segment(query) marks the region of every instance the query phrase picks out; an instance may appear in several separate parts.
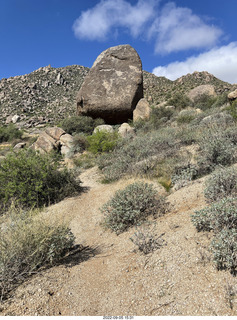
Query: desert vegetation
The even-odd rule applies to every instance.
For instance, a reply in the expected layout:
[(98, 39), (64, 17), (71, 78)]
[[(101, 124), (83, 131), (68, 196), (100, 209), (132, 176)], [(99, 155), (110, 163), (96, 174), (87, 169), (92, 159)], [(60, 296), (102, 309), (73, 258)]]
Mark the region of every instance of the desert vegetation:
[(35, 273), (41, 268), (53, 265), (67, 252), (71, 249), (74, 243), (74, 237), (69, 228), (65, 223), (59, 223), (54, 220), (41, 217), (36, 210), (25, 210), (17, 208), (12, 205), (9, 209), (8, 214), (1, 226), (0, 241), (0, 301), (8, 297), (10, 292), (18, 285), (31, 275)]
[[(11, 147), (5, 151), (1, 151), (0, 166), (0, 230), (0, 300), (8, 298), (16, 287), (31, 275), (54, 265), (72, 249), (76, 239), (69, 225), (45, 214), (45, 207), (58, 203), (67, 197), (77, 196), (82, 191), (80, 174), (93, 167), (97, 167), (101, 177), (98, 183), (105, 187), (111, 188), (121, 180), (133, 179), (134, 181), (116, 191), (100, 208), (100, 220), (98, 224), (102, 234), (113, 235), (118, 238), (130, 240), (136, 248), (135, 254), (150, 258), (166, 246), (165, 233), (158, 232), (160, 219), (165, 219), (174, 208), (169, 205), (169, 197), (184, 188), (188, 194), (189, 188), (195, 180), (202, 181), (205, 206), (192, 213), (190, 220), (196, 229), (197, 238), (200, 234), (208, 235), (211, 260), (218, 270), (227, 270), (235, 275), (237, 271), (237, 172), (235, 165), (237, 161), (236, 102), (228, 100), (223, 84), (214, 79), (219, 92), (216, 96), (202, 95), (192, 101), (185, 92), (196, 86), (187, 75), (186, 91), (178, 82), (173, 83), (166, 79), (152, 79), (145, 72), (145, 81), (153, 83), (154, 87), (146, 87), (145, 96), (152, 95), (150, 103), (151, 111), (149, 119), (128, 122), (134, 133), (122, 136), (119, 132), (120, 125), (113, 125), (111, 131), (94, 129), (99, 125), (103, 125), (105, 121), (85, 116), (56, 117), (56, 124), (72, 137), (70, 148), (67, 158), (59, 154), (63, 145), (52, 152), (40, 153), (29, 146), (35, 137), (30, 138), (25, 148), (13, 149), (15, 142), (22, 141), (23, 131), (13, 124), (0, 126), (0, 143), (9, 143)], [(179, 225), (168, 227), (179, 232)], [(161, 87), (160, 91), (154, 91), (158, 83)]]

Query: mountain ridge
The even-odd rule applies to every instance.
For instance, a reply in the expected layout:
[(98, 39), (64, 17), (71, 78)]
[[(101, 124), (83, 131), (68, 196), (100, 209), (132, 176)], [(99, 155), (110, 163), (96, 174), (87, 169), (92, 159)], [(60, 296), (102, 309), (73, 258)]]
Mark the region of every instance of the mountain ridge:
[[(28, 74), (7, 78), (0, 79), (0, 100), (1, 122), (3, 124), (10, 122), (11, 117), (17, 114), (19, 117), (19, 126), (23, 126), (27, 128), (38, 126), (43, 126), (48, 123), (56, 123), (66, 117), (75, 114), (76, 108), (76, 96), (86, 76), (90, 69), (79, 65), (74, 65), (58, 68), (54, 68), (49, 65), (38, 69)], [(232, 85), (217, 78), (205, 71), (185, 75), (174, 81), (168, 79), (164, 77), (159, 77), (144, 70), (143, 72), (144, 92), (144, 97), (149, 101), (151, 105), (156, 105), (168, 100), (174, 94), (178, 92), (184, 94), (197, 86), (205, 84), (210, 84), (214, 85), (217, 93), (218, 94), (235, 89), (237, 85)]]

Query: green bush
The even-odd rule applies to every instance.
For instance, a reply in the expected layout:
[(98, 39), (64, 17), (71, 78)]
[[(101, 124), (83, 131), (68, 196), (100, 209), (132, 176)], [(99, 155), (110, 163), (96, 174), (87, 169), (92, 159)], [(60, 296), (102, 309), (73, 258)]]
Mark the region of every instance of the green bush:
[(181, 111), (177, 117), (176, 121), (177, 121), (178, 124), (185, 124), (189, 123), (193, 120), (194, 120), (196, 116), (196, 112), (192, 110), (184, 110), (182, 111)]
[(167, 109), (164, 105), (163, 107), (155, 108), (153, 108), (148, 123), (150, 127), (150, 129), (158, 129), (162, 123), (164, 123), (171, 119), (175, 111), (175, 110), (168, 108)]
[(69, 228), (64, 224), (53, 223), (44, 219), (44, 218), (22, 211), (15, 212), (13, 211), (7, 221), (0, 225), (1, 232), (0, 233), (0, 301), (8, 296), (9, 292), (19, 284), (27, 277), (33, 273), (42, 266), (51, 265), (66, 253), (73, 245), (75, 239)]
[(237, 198), (229, 197), (223, 199), (220, 201), (202, 209), (203, 210), (196, 211), (194, 215), (192, 215), (192, 221), (198, 231), (204, 230), (207, 231), (214, 230), (215, 234), (219, 232), (224, 228), (229, 228), (227, 229), (236, 228), (237, 230)]
[(187, 183), (197, 178), (198, 174), (198, 169), (195, 165), (189, 164), (188, 165), (180, 168), (176, 168), (175, 172), (172, 176), (172, 184), (175, 185), (176, 189), (176, 190), (181, 188), (187, 185)]
[(141, 182), (135, 182), (135, 183), (128, 185), (124, 190), (120, 190), (116, 192), (113, 198), (109, 201), (101, 208), (101, 212), (105, 215), (105, 226), (109, 228), (118, 234), (126, 230), (131, 226), (136, 225), (141, 222), (145, 220), (147, 216), (152, 215), (161, 214), (165, 212), (166, 208), (166, 204), (165, 199), (157, 195), (157, 191), (154, 189), (153, 185)]
[(197, 97), (193, 103), (193, 106), (196, 108), (198, 108), (205, 111), (206, 110), (211, 108), (215, 105), (216, 107), (217, 97), (212, 97), (207, 94), (203, 94), (198, 97)]
[(236, 100), (232, 102), (230, 106), (225, 109), (228, 111), (235, 121), (237, 121), (237, 100)]
[(174, 140), (174, 129), (167, 128), (157, 131), (153, 131), (146, 134), (142, 133), (133, 138), (124, 139), (120, 141), (113, 152), (101, 156), (98, 160), (98, 165), (104, 175), (106, 180), (111, 181), (117, 180), (122, 176), (127, 174), (138, 175), (149, 175), (155, 168), (158, 161), (164, 158), (174, 155), (179, 144)]
[(104, 130), (100, 130), (102, 131), (97, 131), (97, 132), (92, 134), (92, 135), (87, 137), (88, 145), (89, 143), (88, 150), (89, 151), (95, 154), (100, 153), (112, 151), (115, 147), (118, 142), (119, 137), (117, 132), (108, 132)]
[(59, 170), (59, 161), (51, 155), (41, 155), (32, 150), (22, 150), (16, 153), (11, 153), (7, 155), (5, 159), (0, 162), (0, 183), (1, 187), (0, 192), (0, 202), (3, 208), (9, 206), (9, 201), (13, 199), (18, 203), (24, 206), (29, 207), (34, 206), (39, 207), (62, 200), (65, 197), (79, 191), (80, 189), (79, 181), (77, 181), (72, 172), (66, 169), (62, 170)]
[(210, 247), (212, 252), (213, 252), (213, 259), (216, 264), (218, 269), (229, 269), (232, 273), (236, 274), (237, 268), (237, 229), (232, 228), (230, 229), (226, 228), (222, 230), (214, 237)]
[(96, 155), (94, 154), (85, 152), (85, 153), (82, 154), (74, 158), (73, 157), (73, 162), (75, 166), (85, 169), (88, 169), (94, 167), (96, 164)]
[(237, 169), (235, 168), (222, 168), (212, 173), (212, 174), (210, 178), (206, 180), (204, 194), (207, 200), (212, 202), (216, 201), (225, 197), (237, 195)]
[(10, 124), (7, 126), (0, 127), (0, 143), (4, 142), (8, 142), (13, 140), (16, 139), (20, 139), (22, 137), (23, 133), (23, 131), (19, 130), (14, 124)]
[(236, 155), (237, 148), (236, 146), (227, 135), (219, 130), (213, 129), (215, 130), (206, 130), (203, 136), (200, 140), (199, 143), (201, 150), (201, 156), (198, 162), (200, 169), (200, 173), (208, 173), (214, 170), (216, 166), (226, 166), (230, 165), (235, 162), (237, 154)]
[(222, 93), (223, 94), (217, 96), (215, 99), (214, 103), (212, 104), (212, 108), (221, 107), (226, 104), (228, 103), (228, 94), (229, 93), (226, 92)]
[(224, 198), (220, 201), (209, 206), (201, 210), (197, 211), (192, 216), (192, 221), (198, 231), (210, 231), (212, 230), (214, 234), (214, 238), (211, 243), (210, 248), (213, 254), (213, 259), (216, 264), (218, 269), (228, 269), (235, 274), (237, 270), (237, 198), (231, 197), (227, 197), (229, 198)]
[(95, 119), (95, 120), (90, 117), (84, 116), (73, 116), (63, 120), (60, 124), (60, 125), (67, 133), (71, 134), (75, 133), (79, 133), (92, 134), (93, 131), (95, 127), (99, 125), (104, 124), (104, 121), (101, 119)]
[(73, 154), (79, 152), (83, 152), (88, 146), (87, 136), (85, 134), (81, 133), (74, 135), (73, 138), (72, 152)]
[(185, 108), (191, 105), (191, 100), (185, 95), (181, 93), (175, 93), (172, 98), (167, 101), (167, 105), (171, 105), (176, 107), (176, 109), (180, 110)]
[(184, 145), (190, 145), (194, 143), (197, 143), (198, 140), (200, 135), (200, 131), (198, 127), (196, 126), (182, 126), (180, 127), (179, 127), (176, 134), (176, 138), (180, 140), (180, 142)]

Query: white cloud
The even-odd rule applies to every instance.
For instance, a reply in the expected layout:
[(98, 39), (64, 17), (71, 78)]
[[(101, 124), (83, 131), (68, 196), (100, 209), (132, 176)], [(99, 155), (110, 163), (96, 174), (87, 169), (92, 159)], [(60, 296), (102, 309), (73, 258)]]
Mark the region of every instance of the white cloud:
[(228, 45), (213, 49), (207, 52), (198, 55), (190, 57), (184, 61), (179, 61), (173, 62), (165, 66), (159, 66), (153, 69), (153, 73), (158, 76), (164, 76), (169, 79), (174, 80), (188, 73), (192, 73), (195, 71), (207, 71), (222, 80), (231, 83), (237, 83), (237, 42), (233, 42)]
[(73, 26), (73, 30), (76, 37), (80, 39), (97, 40), (105, 40), (113, 28), (120, 27), (124, 27), (129, 30), (132, 36), (136, 37), (143, 32), (143, 28), (146, 23), (151, 19), (154, 14), (154, 6), (157, 1), (151, 0), (138, 0), (137, 4), (133, 6), (126, 0), (101, 0), (96, 6), (81, 13), (80, 17), (74, 22)]
[(162, 10), (160, 15), (154, 21), (149, 31), (149, 37), (155, 37), (156, 41), (155, 46), (155, 53), (168, 53), (191, 49), (210, 48), (216, 44), (222, 34), (222, 30), (213, 25), (209, 25), (198, 16), (194, 14), (190, 8), (177, 7), (172, 1), (171, 3), (166, 4)]

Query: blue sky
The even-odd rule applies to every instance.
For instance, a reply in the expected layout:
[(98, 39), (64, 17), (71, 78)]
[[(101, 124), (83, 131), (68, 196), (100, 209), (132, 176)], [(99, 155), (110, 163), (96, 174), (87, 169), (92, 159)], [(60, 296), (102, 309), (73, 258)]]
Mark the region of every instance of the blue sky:
[(0, 79), (29, 73), (41, 67), (51, 64), (52, 67), (62, 67), (75, 64), (91, 67), (97, 56), (107, 48), (121, 44), (130, 44), (136, 49), (140, 56), (143, 64), (143, 69), (154, 73), (159, 76), (165, 76), (173, 80), (185, 74), (197, 71), (208, 71), (223, 80), (232, 83), (237, 83), (237, 31), (236, 24), (237, 0), (176, 0), (172, 1), (162, 0), (0, 0)]

